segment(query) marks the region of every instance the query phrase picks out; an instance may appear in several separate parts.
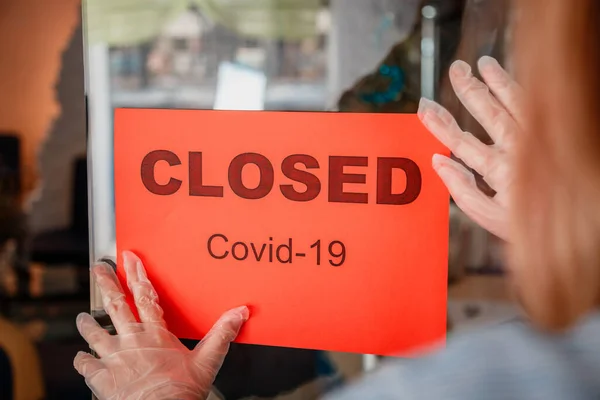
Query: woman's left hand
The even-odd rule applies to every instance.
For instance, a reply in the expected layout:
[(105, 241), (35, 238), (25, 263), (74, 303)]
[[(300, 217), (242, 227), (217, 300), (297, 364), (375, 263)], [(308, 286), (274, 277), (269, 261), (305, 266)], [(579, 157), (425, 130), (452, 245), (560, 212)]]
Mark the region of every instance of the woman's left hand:
[(126, 251), (123, 256), (128, 285), (133, 295), (140, 321), (137, 321), (125, 300), (125, 296), (113, 268), (106, 264), (100, 264), (93, 267), (92, 272), (102, 295), (103, 305), (117, 331), (117, 335), (111, 335), (96, 322), (91, 315), (82, 312), (76, 320), (78, 330), (99, 358), (83, 352), (78, 353), (74, 361), (75, 368), (85, 379), (87, 384), (99, 399), (121, 400), (130, 399), (206, 399), (229, 348), (230, 342), (235, 339), (244, 322), (249, 318), (248, 307), (237, 308), (224, 314), (194, 350), (189, 351), (167, 328), (156, 292), (147, 277), (141, 260), (132, 253)]

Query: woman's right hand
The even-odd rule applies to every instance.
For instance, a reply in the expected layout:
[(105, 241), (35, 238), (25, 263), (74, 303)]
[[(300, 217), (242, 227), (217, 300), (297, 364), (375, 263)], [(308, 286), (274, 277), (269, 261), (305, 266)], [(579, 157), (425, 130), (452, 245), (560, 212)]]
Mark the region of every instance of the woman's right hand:
[(418, 114), (422, 122), (431, 132), (437, 138), (468, 166), (479, 173), (487, 183), (497, 194), (490, 198), (477, 188), (474, 175), (461, 164), (447, 157), (436, 154), (433, 159), (433, 167), (446, 185), (457, 205), (474, 221), (493, 234), (508, 242), (508, 224), (507, 213), (512, 181), (512, 158), (515, 141), (519, 135), (524, 123), (521, 88), (492, 57), (483, 57), (479, 60), (478, 67), (485, 84), (474, 77), (468, 64), (462, 61), (457, 61), (450, 67), (450, 79), (454, 90), (461, 102), (486, 131), (495, 143), (488, 146), (469, 133), (461, 130), (456, 121), (448, 111), (433, 101), (422, 99), (419, 108)]

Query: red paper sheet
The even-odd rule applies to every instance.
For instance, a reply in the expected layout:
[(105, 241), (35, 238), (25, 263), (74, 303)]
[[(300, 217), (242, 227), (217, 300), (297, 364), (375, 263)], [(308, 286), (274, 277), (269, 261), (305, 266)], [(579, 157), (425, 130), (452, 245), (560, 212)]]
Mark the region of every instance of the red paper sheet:
[(120, 109), (115, 111), (115, 172), (117, 244), (119, 251), (132, 250), (141, 257), (158, 292), (169, 328), (180, 338), (202, 338), (223, 311), (241, 305), (249, 305), (252, 314), (237, 341), (256, 344), (387, 355), (403, 354), (444, 340), (446, 324), (449, 195), (430, 165), (432, 154), (449, 152), (427, 132), (415, 115), (213, 111), (189, 110)]

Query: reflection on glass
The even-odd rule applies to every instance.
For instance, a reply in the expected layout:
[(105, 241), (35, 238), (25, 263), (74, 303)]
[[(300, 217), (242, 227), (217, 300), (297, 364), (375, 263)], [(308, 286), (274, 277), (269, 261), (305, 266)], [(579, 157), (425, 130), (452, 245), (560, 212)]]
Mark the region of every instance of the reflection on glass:
[(266, 82), (266, 77), (261, 71), (245, 66), (227, 62), (223, 62), (219, 67), (217, 86), (214, 104), (213, 108), (217, 110), (251, 110), (258, 111), (264, 109)]
[(163, 26), (157, 29), (157, 36), (134, 44), (111, 46), (109, 55), (111, 70), (110, 78), (113, 106), (118, 107), (142, 106), (149, 107), (213, 108), (220, 68), (224, 63), (242, 65), (264, 72), (268, 80), (265, 109), (320, 110), (324, 107), (323, 96), (326, 78), (326, 35), (329, 28), (326, 8), (318, 7), (312, 15), (314, 25), (312, 34), (302, 38), (284, 39), (273, 37), (253, 37), (232, 29), (218, 20), (214, 20), (200, 7), (184, 10)]

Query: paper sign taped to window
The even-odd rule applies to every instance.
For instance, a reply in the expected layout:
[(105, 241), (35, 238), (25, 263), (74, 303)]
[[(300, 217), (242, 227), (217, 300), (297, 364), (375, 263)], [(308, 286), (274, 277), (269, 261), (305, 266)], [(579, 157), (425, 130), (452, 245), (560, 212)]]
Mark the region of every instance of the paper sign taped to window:
[(132, 109), (115, 110), (115, 160), (116, 230), (118, 251), (132, 250), (144, 260), (149, 277), (157, 289), (168, 326), (179, 338), (201, 339), (224, 311), (240, 305), (249, 305), (251, 316), (237, 340), (243, 343), (386, 355), (403, 354), (444, 340), (446, 323), (449, 194), (430, 165), (433, 153), (449, 153), (422, 125), (415, 115)]

